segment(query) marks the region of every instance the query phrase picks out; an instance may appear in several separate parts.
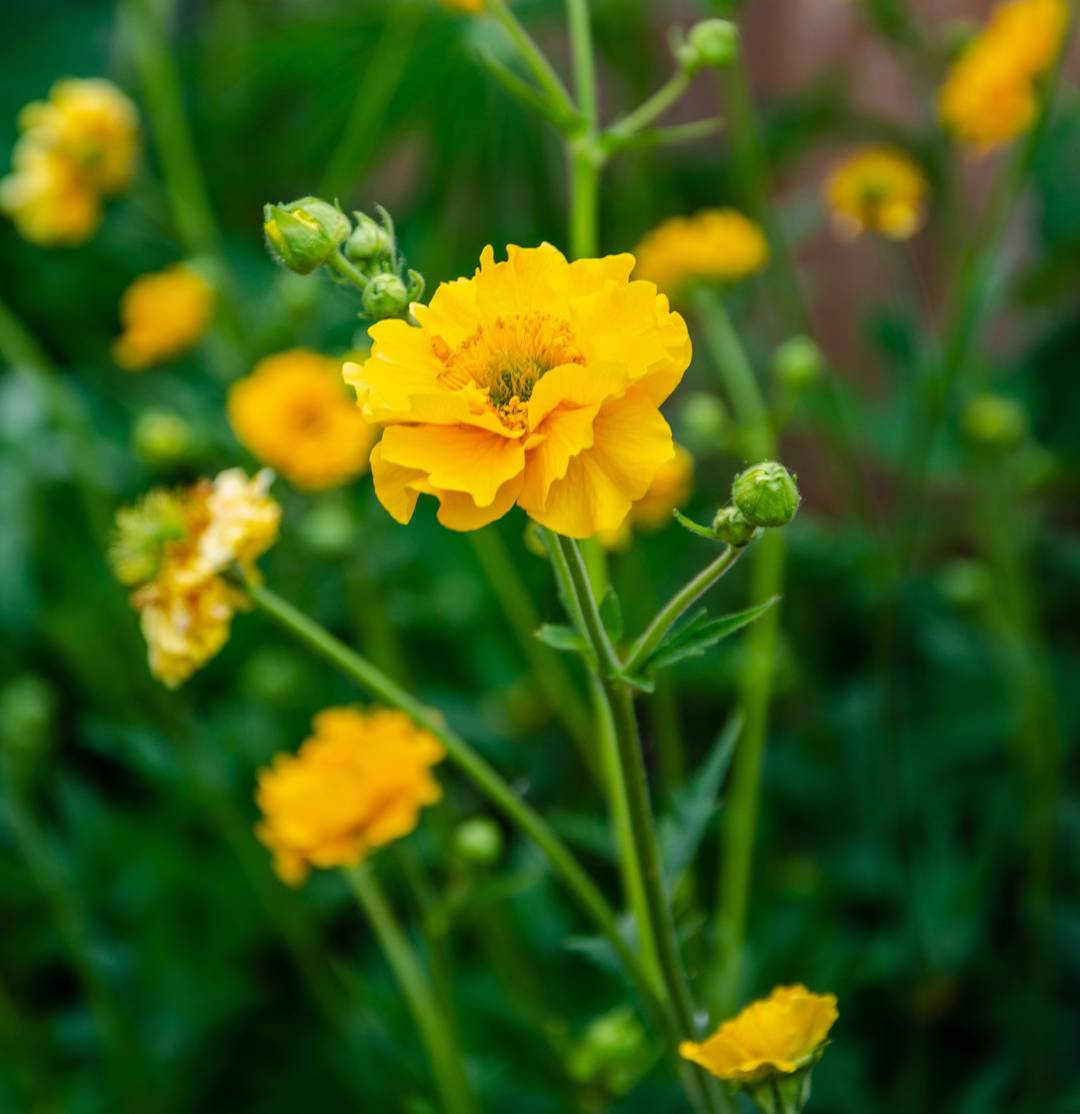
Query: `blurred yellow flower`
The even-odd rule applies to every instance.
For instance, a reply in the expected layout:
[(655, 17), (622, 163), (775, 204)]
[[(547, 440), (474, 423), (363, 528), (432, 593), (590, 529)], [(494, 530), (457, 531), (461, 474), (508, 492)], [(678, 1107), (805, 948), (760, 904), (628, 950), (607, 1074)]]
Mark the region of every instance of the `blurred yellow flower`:
[(568, 536), (584, 537), (617, 527), (674, 452), (670, 429), (658, 409), (682, 379), (692, 351), (685, 323), (651, 282), (628, 281), (635, 260), (629, 254), (569, 263), (557, 249), (545, 243), (537, 248), (508, 247), (508, 261), (496, 262), (491, 247), (484, 249), (476, 276), (440, 285), (428, 306), (412, 306), (419, 328), (395, 319), (371, 327), (372, 353), (364, 365), (345, 364), (345, 377), (355, 388), (366, 419), (388, 426), (370, 458), (377, 497), (397, 521), (409, 522), (420, 493), (439, 499), (439, 520), (451, 529), (474, 530), (504, 515), (516, 503), (538, 522)]
[(683, 505), (690, 497), (693, 481), (693, 457), (682, 445), (674, 444), (675, 455), (658, 470), (650, 487), (643, 497), (634, 503), (622, 525), (614, 531), (602, 532), (599, 536), (603, 545), (608, 548), (621, 548), (630, 540), (632, 528), (637, 527), (647, 530), (658, 530), (671, 521), (673, 511)]
[(329, 708), (315, 716), (312, 735), (302, 743), (296, 756), (278, 754), (270, 766), (259, 771), (256, 799), (264, 818), (255, 832), (273, 854), (275, 871), (286, 884), (300, 885), (311, 869), (356, 865), (374, 849), (410, 833), (418, 823), (420, 808), (438, 801), (442, 793), (430, 770), (445, 754), (439, 741), (399, 711), (384, 709)]
[(997, 6), (983, 30), (969, 43), (952, 66), (939, 93), (939, 113), (947, 128), (962, 142), (982, 154), (1026, 131), (1035, 119), (1037, 104), (1035, 82), (1049, 70), (1059, 53), (1070, 16), (1066, 0), (1010, 0)]
[(857, 151), (834, 169), (827, 180), (825, 193), (837, 227), (843, 235), (854, 236), (868, 230), (877, 232), (891, 239), (900, 240), (911, 237), (922, 224), (927, 183), (918, 165), (902, 151), (885, 146), (870, 146)]
[(453, 11), (461, 12), (471, 14), (477, 14), (484, 10), (485, 4), (485, 0), (440, 0), (443, 6)]
[(644, 237), (635, 250), (637, 261), (635, 276), (653, 283), (674, 299), (686, 283), (696, 281), (736, 282), (765, 267), (769, 257), (768, 243), (760, 227), (735, 209), (702, 210), (693, 217), (670, 217)]
[(123, 331), (113, 344), (113, 356), (118, 366), (129, 371), (139, 371), (174, 358), (191, 348), (202, 338), (210, 323), (213, 306), (213, 292), (208, 282), (187, 265), (180, 263), (136, 279), (123, 294), (120, 305), (120, 315)]
[(227, 407), (229, 419), (238, 438), (259, 459), (277, 470), (299, 488), (314, 490), (337, 486), (361, 474), (368, 467), (368, 457), (378, 429), (366, 421), (352, 401), (342, 383), (339, 361), (305, 349), (296, 349), (264, 358), (247, 377), (230, 387)]
[(40, 245), (74, 245), (84, 242), (92, 236), (101, 221), (101, 203), (98, 195), (82, 172), (63, 154), (41, 145), (24, 136), (16, 145), (13, 154), (13, 172), (0, 181), (0, 210), (11, 217), (23, 238)]
[(138, 612), (148, 647), (151, 673), (171, 688), (181, 683), (226, 643), (233, 613), (246, 605), (245, 596), (220, 576), (234, 562), (253, 572), (252, 563), (277, 537), (281, 508), (267, 493), (274, 474), (265, 469), (250, 479), (238, 468), (221, 472), (213, 481), (204, 480), (179, 491), (152, 490), (137, 505), (118, 511), (110, 561), (119, 580), (135, 588), (130, 600)]
[(816, 995), (799, 984), (788, 987), (778, 987), (766, 998), (750, 1004), (734, 1018), (725, 1022), (702, 1043), (686, 1041), (679, 1046), (681, 1056), (698, 1064), (720, 1079), (739, 1085), (749, 1084), (771, 1074), (789, 1074), (813, 1063), (838, 1015), (836, 997), (830, 994)]

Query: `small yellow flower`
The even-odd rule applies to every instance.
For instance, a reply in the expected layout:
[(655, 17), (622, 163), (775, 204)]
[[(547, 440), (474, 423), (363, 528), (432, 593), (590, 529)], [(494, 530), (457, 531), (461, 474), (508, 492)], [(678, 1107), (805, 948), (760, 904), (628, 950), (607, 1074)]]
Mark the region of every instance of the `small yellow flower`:
[(105, 79), (65, 79), (55, 83), (47, 100), (26, 105), (19, 117), (19, 128), (37, 144), (65, 156), (84, 171), (89, 182), (104, 195), (113, 196), (127, 187), (131, 180), (138, 152), (138, 117), (134, 104), (114, 85)]
[(725, 1022), (702, 1043), (687, 1041), (680, 1044), (680, 1055), (703, 1067), (715, 1076), (732, 1084), (747, 1085), (773, 1074), (790, 1074), (814, 1062), (838, 1016), (836, 997), (830, 994), (818, 995), (810, 992), (802, 985), (775, 988), (768, 998), (756, 1001), (741, 1011), (736, 1017)]
[(99, 196), (81, 170), (65, 155), (24, 136), (17, 142), (13, 154), (13, 172), (0, 181), (0, 209), (13, 220), (20, 234), (28, 241), (44, 246), (56, 245), (71, 246), (86, 242), (93, 234), (101, 221), (101, 204)]
[(264, 358), (247, 377), (236, 382), (229, 391), (227, 408), (229, 419), (240, 441), (259, 459), (277, 470), (299, 488), (312, 490), (329, 488), (347, 482), (365, 471), (378, 428), (367, 422), (349, 397), (341, 380), (340, 361), (301, 348)]
[(628, 280), (635, 261), (629, 254), (569, 263), (552, 245), (528, 249), (509, 247), (506, 262), (496, 262), (491, 247), (484, 249), (476, 276), (440, 285), (428, 306), (412, 305), (419, 328), (397, 319), (380, 322), (369, 330), (374, 347), (366, 364), (345, 364), (345, 377), (356, 389), (365, 418), (388, 427), (370, 456), (376, 494), (395, 520), (408, 523), (421, 493), (438, 498), (440, 522), (453, 529), (474, 530), (504, 515), (517, 503), (535, 520), (563, 534), (580, 538), (617, 527), (674, 452), (670, 429), (658, 408), (680, 382), (692, 354), (686, 324), (652, 283)]
[(239, 468), (221, 472), (213, 481), (204, 480), (179, 492), (152, 491), (135, 506), (118, 511), (116, 536), (109, 555), (118, 579), (134, 588), (131, 598), (147, 641), (151, 673), (169, 687), (175, 687), (221, 649), (227, 639), (233, 613), (247, 604), (244, 596), (220, 575), (235, 562), (253, 574), (252, 562), (276, 540), (281, 510), (268, 493), (273, 474), (266, 469), (249, 479)]
[(328, 708), (315, 716), (312, 735), (303, 742), (296, 755), (277, 754), (271, 766), (259, 770), (256, 800), (264, 818), (255, 832), (273, 854), (275, 871), (286, 884), (300, 885), (311, 869), (358, 865), (372, 850), (414, 831), (422, 807), (438, 801), (442, 793), (430, 770), (445, 754), (439, 741), (399, 711)]
[(485, 4), (485, 0), (440, 0), (443, 6), (453, 11), (469, 14), (478, 14), (484, 10)]
[(1067, 0), (1010, 0), (997, 6), (983, 30), (970, 42), (952, 66), (939, 94), (939, 110), (942, 120), (955, 137), (978, 153), (986, 152), (1016, 137), (1032, 125), (1037, 111), (1036, 82), (1050, 69), (1059, 53), (1068, 24), (1069, 14)]
[(838, 228), (844, 235), (855, 236), (868, 229), (894, 240), (907, 239), (917, 231), (923, 222), (926, 181), (917, 164), (902, 151), (885, 146), (873, 146), (858, 150), (833, 170), (826, 184), (826, 196)]
[(198, 343), (209, 326), (213, 307), (213, 292), (206, 280), (185, 264), (175, 264), (159, 272), (140, 276), (125, 291), (120, 304), (120, 315), (123, 331), (113, 344), (113, 356), (119, 366), (127, 371), (140, 371), (180, 355)]
[(673, 458), (660, 467), (649, 489), (641, 499), (634, 503), (622, 525), (614, 531), (605, 532), (600, 535), (601, 544), (610, 549), (620, 549), (629, 542), (632, 528), (637, 527), (647, 530), (658, 530), (672, 521), (672, 512), (683, 505), (690, 497), (693, 481), (693, 457), (683, 446), (675, 444)]
[(704, 210), (689, 218), (671, 217), (645, 236), (635, 251), (637, 258), (636, 277), (652, 282), (674, 299), (686, 283), (696, 281), (736, 282), (762, 269), (769, 260), (768, 242), (759, 226), (741, 213), (732, 209)]

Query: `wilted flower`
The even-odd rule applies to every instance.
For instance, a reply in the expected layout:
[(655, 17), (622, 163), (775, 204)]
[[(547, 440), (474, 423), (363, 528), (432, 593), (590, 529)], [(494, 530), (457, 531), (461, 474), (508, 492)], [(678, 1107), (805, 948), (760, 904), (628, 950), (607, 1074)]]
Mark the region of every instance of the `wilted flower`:
[(139, 371), (177, 357), (199, 342), (209, 326), (213, 307), (213, 290), (207, 281), (186, 264), (175, 264), (159, 272), (139, 276), (124, 292), (120, 305), (120, 315), (123, 331), (113, 344), (113, 356), (119, 366), (128, 371)]
[(902, 151), (886, 146), (871, 146), (857, 151), (833, 170), (826, 184), (826, 198), (832, 210), (834, 222), (841, 233), (852, 237), (868, 230), (896, 240), (905, 240), (917, 232), (923, 221), (923, 209), (927, 183), (918, 165)]
[(692, 353), (685, 324), (651, 282), (629, 282), (634, 257), (624, 255), (568, 262), (550, 243), (530, 250), (509, 246), (507, 262), (496, 262), (491, 247), (484, 250), (476, 276), (440, 285), (428, 306), (412, 306), (419, 328), (398, 319), (371, 327), (372, 354), (364, 365), (345, 365), (345, 378), (356, 387), (365, 418), (388, 426), (370, 459), (377, 496), (395, 519), (408, 523), (420, 494), (432, 494), (440, 501), (439, 521), (456, 530), (476, 529), (504, 515), (516, 502), (536, 521), (568, 536), (581, 537), (617, 527), (674, 452), (670, 430), (658, 408), (680, 382)]
[(340, 362), (307, 349), (296, 349), (265, 358), (256, 365), (250, 375), (231, 385), (227, 406), (229, 419), (239, 439), (259, 460), (273, 467), (298, 487), (311, 490), (323, 489), (347, 482), (365, 471), (377, 428), (367, 422), (351, 400), (341, 380)]
[(276, 540), (281, 510), (267, 492), (273, 475), (266, 469), (250, 479), (239, 469), (230, 469), (182, 491), (151, 490), (137, 505), (119, 510), (109, 559), (119, 580), (135, 589), (131, 598), (148, 644), (151, 673), (170, 687), (178, 685), (225, 644), (234, 611), (245, 605), (245, 597), (220, 575), (234, 563), (251, 570), (252, 562)]
[(635, 250), (637, 261), (635, 272), (637, 277), (654, 283), (674, 299), (684, 285), (694, 281), (736, 282), (763, 268), (769, 259), (768, 243), (760, 227), (735, 209), (703, 210), (693, 216), (669, 218), (644, 237)]
[(430, 770), (445, 754), (439, 741), (399, 711), (332, 708), (320, 712), (313, 721), (313, 732), (295, 756), (280, 754), (259, 773), (256, 800), (264, 818), (256, 830), (258, 837), (273, 852), (275, 870), (283, 881), (294, 886), (303, 882), (312, 867), (323, 868), (358, 865), (373, 849), (409, 834), (417, 825), (420, 809), (439, 800), (442, 791)]
[(756, 1001), (724, 1023), (702, 1043), (684, 1041), (680, 1046), (680, 1054), (736, 1088), (745, 1089), (761, 1108), (775, 1114), (795, 1114), (802, 1109), (809, 1091), (809, 1071), (820, 1057), (828, 1034), (838, 1015), (835, 995), (815, 995), (801, 985), (775, 988), (768, 998)]

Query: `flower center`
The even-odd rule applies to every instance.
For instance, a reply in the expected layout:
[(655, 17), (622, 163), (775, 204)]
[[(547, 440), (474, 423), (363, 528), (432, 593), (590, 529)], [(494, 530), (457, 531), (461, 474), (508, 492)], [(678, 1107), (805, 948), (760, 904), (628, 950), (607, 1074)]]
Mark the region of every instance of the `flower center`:
[(440, 378), (447, 387), (459, 389), (472, 384), (485, 391), (491, 405), (506, 423), (515, 426), (524, 423), (522, 408), (529, 400), (537, 382), (548, 370), (566, 363), (584, 363), (584, 357), (575, 342), (568, 322), (548, 314), (534, 312), (501, 317), (478, 328), (454, 350), (440, 336), (433, 339), (433, 350), (445, 366)]

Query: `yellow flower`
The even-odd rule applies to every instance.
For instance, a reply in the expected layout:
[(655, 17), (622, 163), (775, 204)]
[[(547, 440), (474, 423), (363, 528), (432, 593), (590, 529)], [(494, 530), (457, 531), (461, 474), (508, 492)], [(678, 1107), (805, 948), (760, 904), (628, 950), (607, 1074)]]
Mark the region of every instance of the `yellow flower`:
[(715, 1076), (732, 1084), (747, 1085), (773, 1074), (791, 1074), (815, 1061), (838, 1014), (835, 995), (815, 995), (801, 985), (775, 988), (768, 998), (756, 1001), (722, 1025), (702, 1043), (687, 1041), (680, 1044), (680, 1056), (702, 1066)]
[(471, 14), (477, 14), (484, 10), (485, 4), (485, 0), (440, 0), (443, 6), (453, 11)]
[(265, 358), (257, 364), (249, 376), (237, 382), (230, 388), (227, 407), (229, 419), (240, 441), (260, 460), (276, 469), (300, 489), (322, 489), (342, 484), (365, 471), (377, 428), (366, 421), (346, 393), (340, 377), (340, 362), (310, 350), (296, 349)]
[(113, 344), (113, 356), (119, 366), (128, 371), (138, 371), (176, 357), (195, 345), (209, 326), (213, 305), (213, 291), (207, 281), (185, 264), (175, 264), (159, 272), (140, 276), (127, 289), (121, 299), (120, 312), (123, 331)]
[(277, 754), (270, 766), (259, 771), (256, 799), (264, 818), (256, 830), (259, 839), (272, 851), (277, 875), (290, 886), (302, 884), (312, 867), (325, 868), (356, 865), (374, 849), (410, 833), (417, 826), (420, 809), (439, 800), (442, 792), (430, 769), (443, 758), (443, 747), (433, 735), (417, 727), (400, 711), (329, 708), (315, 716), (312, 736), (303, 742), (296, 755)]
[(1011, 0), (996, 7), (984, 29), (971, 41), (953, 65), (939, 94), (939, 110), (942, 120), (956, 138), (982, 154), (1028, 130), (1037, 112), (1036, 81), (1051, 68), (1060, 50), (1069, 19), (1067, 0)]
[(24, 136), (16, 144), (13, 154), (13, 172), (0, 181), (0, 210), (10, 216), (24, 239), (40, 245), (75, 245), (89, 240), (101, 221), (101, 203), (98, 195), (82, 171), (63, 154)]
[(252, 562), (276, 540), (281, 510), (267, 492), (274, 475), (266, 469), (249, 479), (239, 468), (221, 472), (213, 481), (204, 480), (178, 492), (152, 491), (134, 507), (121, 509), (117, 516), (117, 533), (109, 554), (118, 579), (136, 588), (131, 597), (147, 642), (151, 673), (169, 687), (175, 687), (221, 649), (227, 639), (234, 611), (247, 605), (244, 595), (220, 576), (234, 562), (253, 572)]
[(674, 299), (686, 283), (695, 280), (736, 282), (765, 267), (769, 257), (768, 243), (759, 226), (734, 209), (703, 210), (690, 218), (674, 217), (664, 221), (641, 241), (636, 250), (637, 261), (636, 276), (654, 283)]
[(658, 530), (671, 521), (673, 511), (683, 505), (691, 494), (693, 478), (693, 457), (683, 446), (675, 444), (675, 455), (659, 469), (649, 489), (641, 499), (634, 503), (627, 517), (618, 529), (600, 534), (600, 540), (605, 547), (613, 549), (621, 548), (629, 542), (632, 527), (638, 527), (648, 530)]
[(853, 236), (867, 230), (877, 232), (891, 239), (901, 240), (911, 237), (921, 225), (927, 184), (917, 164), (902, 151), (885, 146), (873, 146), (858, 150), (833, 170), (826, 184), (826, 196), (836, 224), (843, 234)]
[(419, 328), (395, 319), (371, 326), (372, 354), (363, 365), (345, 364), (345, 379), (355, 386), (365, 418), (388, 426), (370, 458), (377, 496), (395, 520), (409, 522), (420, 494), (432, 494), (440, 501), (439, 521), (456, 530), (476, 529), (504, 515), (516, 503), (541, 524), (568, 536), (584, 537), (617, 527), (674, 452), (669, 428), (658, 408), (681, 381), (692, 351), (685, 323), (650, 282), (628, 281), (635, 259), (627, 254), (570, 263), (549, 243), (533, 249), (508, 248), (508, 261), (497, 263), (489, 246), (474, 277), (440, 285), (428, 306), (412, 306)]
[(37, 144), (65, 156), (84, 171), (89, 182), (104, 195), (111, 196), (123, 190), (130, 183), (138, 151), (138, 115), (133, 103), (112, 83), (103, 79), (65, 79), (55, 83), (47, 101), (31, 103), (24, 108), (19, 119), (20, 128)]

